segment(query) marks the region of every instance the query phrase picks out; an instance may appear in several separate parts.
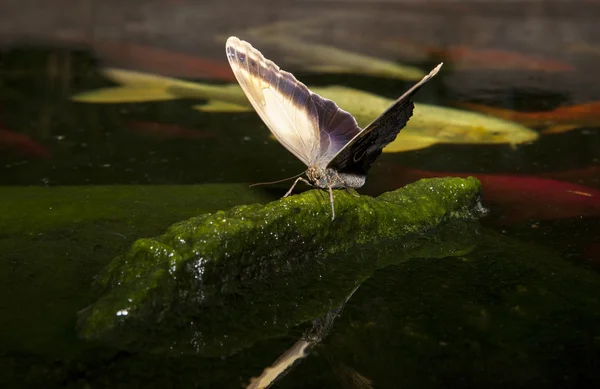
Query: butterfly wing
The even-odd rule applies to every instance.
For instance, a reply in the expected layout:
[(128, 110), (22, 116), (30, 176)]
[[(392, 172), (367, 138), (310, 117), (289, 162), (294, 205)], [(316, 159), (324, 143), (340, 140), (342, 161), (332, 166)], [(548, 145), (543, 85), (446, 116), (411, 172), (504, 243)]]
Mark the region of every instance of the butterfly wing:
[(342, 149), (336, 154), (327, 166), (336, 170), (342, 172), (364, 175), (368, 170), (377, 157), (381, 154), (383, 148), (395, 139), (401, 129), (405, 126), (412, 115), (414, 105), (411, 98), (420, 88), (424, 84), (437, 74), (443, 64), (441, 62), (437, 67), (400, 97), (382, 114), (357, 135)]
[(313, 93), (290, 73), (282, 70), (248, 43), (231, 36), (226, 43), (227, 57), (237, 80), (254, 108), (278, 141), (309, 167), (316, 164), (324, 167), (343, 147), (361, 131), (352, 115), (341, 109), (332, 101)]

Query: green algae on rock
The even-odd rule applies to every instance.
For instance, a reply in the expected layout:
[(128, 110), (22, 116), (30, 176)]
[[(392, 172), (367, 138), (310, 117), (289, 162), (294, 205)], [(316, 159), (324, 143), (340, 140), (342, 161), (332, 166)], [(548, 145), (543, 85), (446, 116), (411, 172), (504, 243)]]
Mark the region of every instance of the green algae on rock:
[(175, 224), (158, 238), (136, 240), (130, 251), (112, 261), (98, 277), (97, 285), (104, 289), (104, 296), (79, 314), (79, 332), (84, 338), (114, 343), (120, 347), (159, 352), (189, 353), (213, 356), (230, 354), (259, 340), (285, 333), (290, 327), (323, 315), (332, 307), (340, 304), (352, 289), (368, 278), (377, 269), (404, 260), (417, 257), (440, 258), (467, 253), (476, 245), (478, 229), (477, 219), (481, 215), (480, 182), (473, 178), (425, 179), (375, 198), (335, 191), (336, 219), (331, 221), (328, 195), (324, 192), (315, 190), (266, 204), (242, 205), (229, 210), (206, 214)]
[(69, 346), (77, 348), (83, 344), (72, 337), (73, 313), (94, 301), (95, 293), (89, 286), (93, 279), (111, 260), (125, 252), (139, 238), (161, 234), (169, 224), (201, 214), (228, 208), (234, 204), (272, 201), (274, 197), (265, 191), (254, 190), (246, 184), (161, 185), (149, 185), (25, 186), (0, 186), (0, 310), (11, 313), (0, 315), (0, 342), (5, 349), (22, 350), (49, 350), (55, 354)]

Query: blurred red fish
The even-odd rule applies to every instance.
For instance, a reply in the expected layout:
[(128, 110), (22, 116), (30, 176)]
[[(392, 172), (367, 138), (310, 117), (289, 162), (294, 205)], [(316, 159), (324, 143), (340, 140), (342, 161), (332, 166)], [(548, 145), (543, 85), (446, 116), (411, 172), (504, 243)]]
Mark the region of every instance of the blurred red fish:
[(438, 60), (450, 63), (455, 69), (464, 70), (526, 70), (550, 72), (565, 72), (573, 70), (573, 66), (567, 63), (551, 59), (499, 49), (479, 48), (461, 45), (435, 46), (409, 40), (405, 38), (394, 37), (383, 40), (380, 44), (384, 48), (401, 56), (417, 61), (423, 61), (434, 56)]
[(128, 128), (137, 133), (145, 136), (149, 136), (157, 138), (170, 139), (186, 139), (193, 140), (214, 138), (213, 134), (201, 131), (189, 129), (175, 124), (152, 122), (138, 121), (128, 122)]
[(95, 51), (100, 55), (110, 61), (117, 62), (130, 68), (157, 73), (167, 76), (187, 78), (205, 78), (216, 79), (226, 81), (234, 81), (235, 78), (226, 61), (220, 61), (202, 58), (182, 53), (167, 50), (155, 47), (147, 46), (115, 41), (105, 41), (93, 41), (92, 46)]
[(548, 127), (543, 132), (544, 134), (565, 132), (576, 128), (587, 127), (600, 126), (600, 101), (570, 106), (561, 106), (549, 111), (527, 112), (520, 112), (502, 108), (492, 107), (480, 104), (468, 103), (463, 103), (459, 106), (469, 109), (481, 112), (504, 119), (514, 121), (530, 127)]
[(227, 81), (236, 81), (233, 74), (226, 60), (214, 60), (156, 47), (121, 41), (102, 39), (104, 40), (89, 39), (67, 31), (54, 37), (64, 43), (84, 45), (90, 48), (103, 60), (114, 66), (121, 66), (140, 71), (155, 73), (166, 76), (196, 79), (200, 78)]
[(497, 49), (480, 49), (467, 46), (450, 46), (445, 48), (429, 48), (429, 53), (451, 63), (455, 67), (461, 69), (480, 69), (513, 70), (528, 70), (552, 72), (563, 72), (573, 70), (573, 66), (559, 61)]
[(558, 180), (572, 182), (580, 184), (589, 185), (595, 187), (600, 187), (600, 165), (592, 165), (582, 168), (563, 171), (543, 173), (539, 175), (541, 176)]
[(502, 207), (502, 216), (497, 220), (501, 224), (511, 224), (531, 220), (540, 221), (579, 217), (587, 217), (600, 216), (600, 191), (576, 184), (544, 178), (529, 176), (517, 176), (448, 172), (433, 172), (406, 168), (395, 165), (385, 165), (395, 186), (404, 185), (422, 178), (453, 176), (458, 177), (465, 177), (472, 176), (478, 178), (482, 183), (484, 203)]
[(0, 128), (0, 149), (3, 154), (7, 154), (16, 155), (20, 157), (33, 158), (46, 158), (50, 157), (50, 151), (36, 142), (26, 135)]
[(581, 254), (583, 259), (591, 264), (595, 268), (600, 270), (600, 242), (591, 243), (584, 247)]

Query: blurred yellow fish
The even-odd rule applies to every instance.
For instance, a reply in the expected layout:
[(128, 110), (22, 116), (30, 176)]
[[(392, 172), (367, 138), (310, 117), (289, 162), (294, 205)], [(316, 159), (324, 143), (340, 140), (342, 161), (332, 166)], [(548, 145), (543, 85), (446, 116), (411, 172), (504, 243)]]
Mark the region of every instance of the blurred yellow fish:
[[(347, 50), (334, 46), (310, 42), (300, 38), (299, 30), (310, 30), (319, 25), (326, 22), (328, 18), (317, 18), (313, 19), (289, 20), (280, 21), (263, 26), (250, 28), (230, 35), (242, 36), (255, 42), (262, 47), (286, 47), (281, 63), (288, 67), (293, 67), (298, 70), (322, 73), (345, 74), (358, 74), (414, 81), (421, 79), (428, 73), (415, 66), (406, 65), (376, 57)], [(229, 36), (218, 36), (217, 41), (222, 42)]]
[(428, 73), (416, 67), (402, 64), (375, 57), (346, 50), (333, 46), (308, 42), (286, 35), (273, 35), (269, 37), (254, 39), (264, 45), (285, 46), (286, 52), (284, 63), (299, 70), (321, 73), (344, 74), (357, 74), (406, 80), (420, 80)]
[[(439, 143), (464, 144), (506, 144), (515, 145), (533, 141), (539, 137), (538, 133), (520, 124), (479, 113), (427, 104), (415, 103), (414, 113), (411, 119), (395, 140), (385, 148), (383, 152), (398, 152), (421, 149)], [(249, 112), (253, 110), (242, 90), (237, 84), (220, 85), (197, 83), (159, 76), (118, 69), (105, 69), (104, 76), (124, 86), (111, 87), (82, 93), (73, 97), (74, 101), (93, 103), (103, 103), (155, 101), (183, 98), (195, 98), (208, 101), (204, 104), (198, 105), (194, 109), (205, 112)], [(364, 126), (380, 115), (394, 101), (371, 93), (340, 86), (310, 87), (313, 92), (332, 100), (355, 117), (359, 125)]]

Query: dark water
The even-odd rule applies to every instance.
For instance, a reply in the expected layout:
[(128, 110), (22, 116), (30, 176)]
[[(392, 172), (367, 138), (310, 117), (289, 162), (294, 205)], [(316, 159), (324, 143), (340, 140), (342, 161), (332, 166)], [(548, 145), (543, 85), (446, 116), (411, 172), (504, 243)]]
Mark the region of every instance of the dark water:
[[(3, 387), (241, 387), (294, 343), (304, 327), (289, 329), (289, 335), (261, 341), (227, 358), (158, 355), (116, 349), (79, 340), (75, 331), (76, 313), (99, 297), (91, 287), (94, 275), (139, 238), (158, 235), (175, 221), (241, 204), (277, 200), (287, 189), (287, 183), (247, 189), (247, 184), (284, 178), (303, 171), (303, 165), (274, 140), (255, 113), (203, 113), (190, 109), (199, 100), (188, 99), (128, 104), (82, 104), (69, 100), (74, 94), (112, 85), (98, 70), (107, 64), (219, 84), (226, 81), (189, 71), (180, 63), (131, 48), (138, 44), (220, 62), (227, 69), (221, 42), (211, 36), (238, 33), (243, 27), (308, 16), (317, 9), (335, 18), (332, 27), (323, 27), (310, 39), (429, 69), (441, 56), (407, 51), (391, 54), (380, 44), (393, 33), (401, 42), (447, 50), (458, 45), (480, 53), (445, 58), (446, 68), (417, 97), (418, 102), (452, 106), (466, 101), (528, 112), (600, 101), (600, 85), (595, 76), (600, 60), (597, 23), (598, 3), (582, 1), (568, 7), (558, 2), (527, 3), (518, 13), (513, 5), (490, 3), (379, 3), (376, 9), (356, 3), (332, 2), (325, 6), (312, 2), (288, 8), (269, 5), (235, 8), (235, 4), (203, 5), (166, 1), (126, 7), (88, 4), (65, 11), (32, 12), (30, 24), (7, 23), (0, 55), (0, 322), (0, 378)], [(482, 245), (474, 254), (440, 264), (431, 260), (404, 263), (373, 275), (349, 302), (328, 338), (314, 353), (278, 382), (275, 387), (354, 387), (340, 373), (346, 365), (372, 380), (374, 387), (591, 387), (600, 383), (600, 297), (600, 167), (600, 106), (585, 113), (593, 119), (581, 120), (581, 109), (570, 112), (575, 130), (542, 136), (537, 141), (512, 148), (507, 145), (440, 145), (403, 153), (384, 153), (370, 171), (363, 194), (377, 195), (418, 179), (416, 171), (481, 174), (488, 216), (483, 219)], [(358, 74), (340, 75), (308, 72), (286, 64), (285, 47), (279, 47), (269, 56), (308, 85), (344, 85), (394, 99), (413, 82)], [(507, 54), (489, 57), (500, 69), (482, 65), (486, 49), (546, 58), (571, 68), (557, 71), (549, 61), (534, 71)], [(542, 132), (546, 125), (541, 121), (534, 129)]]

